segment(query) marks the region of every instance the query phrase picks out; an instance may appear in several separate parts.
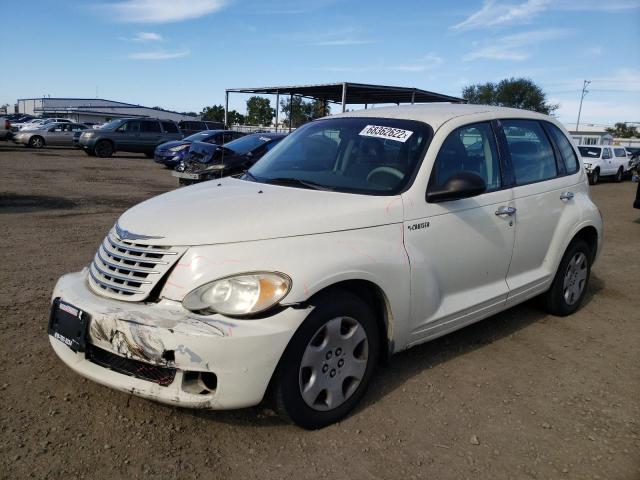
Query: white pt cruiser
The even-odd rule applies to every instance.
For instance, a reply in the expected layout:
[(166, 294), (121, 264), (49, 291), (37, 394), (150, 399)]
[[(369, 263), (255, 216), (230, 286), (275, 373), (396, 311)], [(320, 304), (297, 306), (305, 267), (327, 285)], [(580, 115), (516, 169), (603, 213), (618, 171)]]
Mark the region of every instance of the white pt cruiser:
[(168, 404), (194, 408), (231, 409), (259, 404), (269, 389), (280, 412), (304, 428), (319, 428), (343, 418), (363, 396), (378, 362), (389, 355), (446, 334), (541, 294), (551, 314), (567, 316), (578, 309), (587, 287), (591, 266), (602, 248), (602, 216), (589, 197), (587, 177), (575, 149), (562, 125), (550, 117), (526, 111), (482, 106), (442, 104), (361, 110), (313, 121), (296, 130), (239, 178), (213, 180), (155, 197), (125, 212), (103, 241), (88, 269), (61, 277), (55, 288), (49, 326), (50, 343), (61, 360), (81, 375), (118, 390)]

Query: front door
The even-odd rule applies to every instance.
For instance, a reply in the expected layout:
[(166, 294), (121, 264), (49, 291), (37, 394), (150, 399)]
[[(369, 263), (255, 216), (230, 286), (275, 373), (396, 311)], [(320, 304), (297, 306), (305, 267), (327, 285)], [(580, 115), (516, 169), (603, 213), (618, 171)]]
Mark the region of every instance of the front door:
[(475, 197), (437, 203), (424, 203), (412, 206), (410, 210), (419, 212), (404, 223), (406, 249), (410, 258), (412, 317), (414, 323), (410, 342), (415, 343), (438, 336), (495, 313), (504, 305), (508, 294), (506, 278), (510, 263), (515, 235), (512, 207), (512, 188), (504, 186), (494, 133), (490, 122), (480, 122), (457, 128), (445, 139), (435, 161), (428, 188), (432, 189), (444, 184), (449, 177), (460, 171), (469, 171), (481, 176), (487, 185), (487, 191)]

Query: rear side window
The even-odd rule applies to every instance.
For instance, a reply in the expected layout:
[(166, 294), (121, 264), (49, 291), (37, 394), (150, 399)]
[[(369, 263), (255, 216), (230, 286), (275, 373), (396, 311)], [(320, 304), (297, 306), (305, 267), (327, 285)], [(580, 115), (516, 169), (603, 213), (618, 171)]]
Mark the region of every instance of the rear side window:
[(144, 121), (142, 122), (141, 123), (141, 130), (142, 132), (153, 133), (161, 133), (160, 125), (159, 122), (155, 121)]
[(623, 148), (614, 148), (614, 152), (616, 157), (626, 157), (626, 150)]
[(478, 175), (485, 181), (488, 191), (499, 189), (501, 185), (501, 179), (497, 152), (493, 132), (489, 123), (478, 123), (461, 127), (455, 130), (445, 139), (436, 159), (430, 183), (430, 188), (442, 187), (450, 177), (462, 171), (469, 171)]
[(516, 183), (522, 185), (545, 180), (556, 177), (558, 173), (553, 149), (542, 127), (536, 120), (501, 120), (511, 156)]
[(162, 122), (162, 126), (167, 133), (179, 133), (178, 128), (174, 123), (170, 122)]
[(562, 132), (562, 131), (552, 124), (547, 122), (545, 124), (560, 152), (562, 159), (564, 162), (567, 174), (577, 173), (579, 164), (574, 150), (570, 142)]

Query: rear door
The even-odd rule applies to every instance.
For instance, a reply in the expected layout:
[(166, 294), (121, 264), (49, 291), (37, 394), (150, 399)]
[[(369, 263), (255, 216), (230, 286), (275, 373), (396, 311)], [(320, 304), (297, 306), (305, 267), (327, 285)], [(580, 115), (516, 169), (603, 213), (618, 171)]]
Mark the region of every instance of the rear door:
[(141, 127), (138, 139), (139, 149), (138, 151), (146, 153), (152, 153), (155, 149), (156, 146), (162, 142), (163, 135), (159, 121), (155, 120), (142, 120), (140, 123)]
[[(508, 304), (517, 303), (523, 297), (529, 297), (544, 290), (555, 273), (555, 266), (551, 246), (571, 220), (577, 218), (580, 214), (573, 198), (578, 189), (574, 188), (578, 180), (579, 164), (573, 148), (562, 132), (550, 123), (527, 119), (501, 119), (503, 137), (507, 146), (506, 151), (514, 177), (515, 241), (507, 282), (510, 290)], [(562, 160), (563, 152), (567, 159), (566, 163)]]

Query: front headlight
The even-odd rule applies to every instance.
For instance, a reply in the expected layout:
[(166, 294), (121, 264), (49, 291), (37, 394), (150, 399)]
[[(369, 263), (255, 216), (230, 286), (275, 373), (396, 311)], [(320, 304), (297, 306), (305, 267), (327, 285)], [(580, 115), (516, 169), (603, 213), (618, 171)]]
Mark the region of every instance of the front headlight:
[(189, 148), (189, 145), (187, 144), (183, 144), (185, 145), (181, 145), (173, 147), (168, 150), (171, 152), (178, 152), (183, 150)]
[(585, 162), (584, 165), (586, 168), (591, 168), (591, 163)]
[(226, 277), (204, 285), (190, 292), (183, 301), (184, 307), (192, 311), (209, 310), (228, 316), (241, 316), (254, 314), (267, 310), (281, 301), (287, 294), (291, 287), (291, 280), (287, 275), (277, 272), (253, 272)]
[(83, 137), (88, 138), (92, 137), (94, 134), (94, 132), (84, 132), (82, 135)]

